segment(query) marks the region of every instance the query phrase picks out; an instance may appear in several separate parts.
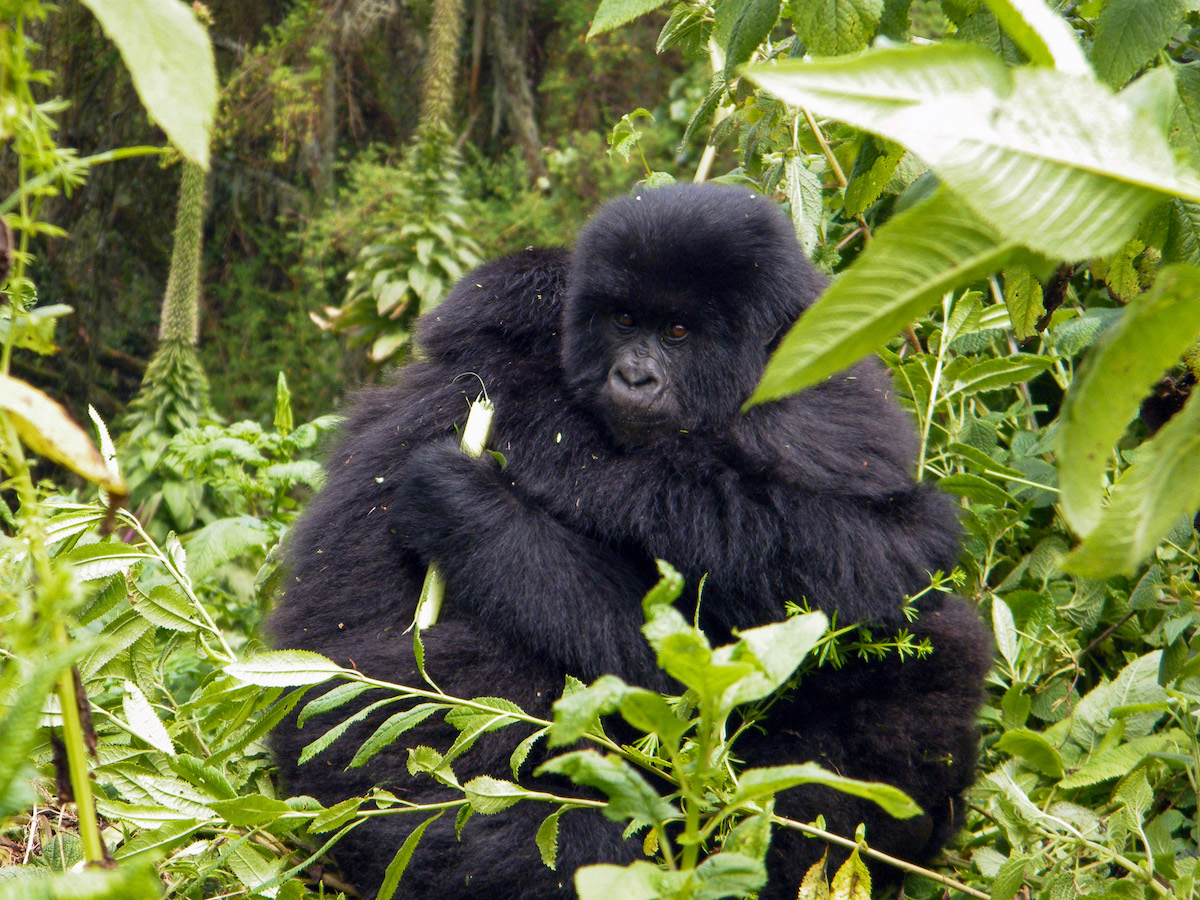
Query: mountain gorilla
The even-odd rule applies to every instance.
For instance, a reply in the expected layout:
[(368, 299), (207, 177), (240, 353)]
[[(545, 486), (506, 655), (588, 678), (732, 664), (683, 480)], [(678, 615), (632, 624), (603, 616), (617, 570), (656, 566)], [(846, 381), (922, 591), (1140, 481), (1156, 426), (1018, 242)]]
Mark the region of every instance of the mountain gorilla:
[[(641, 597), (656, 581), (655, 559), (667, 560), (685, 576), (690, 594), (678, 601), (690, 618), (705, 578), (698, 620), (714, 643), (728, 642), (733, 631), (782, 619), (787, 601), (805, 601), (846, 623), (908, 629), (936, 647), (924, 660), (853, 662), (841, 670), (819, 669), (734, 746), (748, 766), (815, 761), (844, 775), (896, 784), (923, 806), (923, 816), (895, 821), (872, 804), (821, 788), (792, 789), (778, 797), (777, 812), (807, 822), (823, 814), (829, 829), (851, 837), (862, 821), (871, 847), (916, 861), (926, 861), (950, 835), (978, 744), (974, 720), (991, 646), (973, 611), (958, 599), (923, 598), (915, 624), (903, 618), (901, 604), (955, 564), (958, 534), (951, 502), (912, 479), (915, 439), (909, 419), (891, 400), (882, 367), (867, 362), (793, 397), (740, 412), (778, 339), (823, 288), (779, 209), (741, 188), (679, 185), (615, 200), (584, 227), (573, 253), (535, 249), (485, 265), (465, 278), (418, 327), (422, 352), (393, 386), (363, 396), (329, 462), (327, 483), (290, 536), (291, 578), (270, 626), (277, 646), (312, 649), (382, 680), (419, 685), (409, 628), (427, 564), (436, 559), (448, 583), (441, 621), (424, 633), (427, 672), (452, 696), (506, 696), (533, 715), (547, 717), (568, 673), (588, 681), (610, 672), (632, 683), (675, 692), (641, 633)], [(400, 889), (408, 897), (548, 898), (573, 895), (572, 875), (579, 865), (638, 859), (642, 844), (594, 811), (572, 811), (561, 818), (557, 872), (541, 864), (533, 835), (550, 808), (525, 802), (496, 815), (473, 817), (458, 840), (451, 814), (427, 829)], [(362, 768), (344, 768), (370, 724), (340, 740), (311, 764), (297, 766), (300, 749), (348, 713), (344, 708), (297, 731), (292, 721), (275, 730), (274, 745), (290, 789), (331, 803), (380, 783), (414, 804), (452, 800), (455, 793), (406, 770), (407, 746), (449, 747), (457, 732), (435, 716)], [(366, 892), (374, 892), (397, 848), (424, 816), (393, 815), (354, 830), (335, 850), (345, 872)], [(794, 896), (803, 873), (825, 847), (782, 828), (774, 835), (765, 897)], [(456, 436), (475, 388), (466, 373), (481, 378), (497, 408), (492, 445), (508, 463), (466, 458)], [(526, 733), (515, 727), (487, 735), (454, 766), (461, 783), (482, 773), (508, 779), (509, 753)], [(541, 789), (569, 795), (576, 789), (547, 777)], [(550, 754), (538, 746), (525, 772)]]

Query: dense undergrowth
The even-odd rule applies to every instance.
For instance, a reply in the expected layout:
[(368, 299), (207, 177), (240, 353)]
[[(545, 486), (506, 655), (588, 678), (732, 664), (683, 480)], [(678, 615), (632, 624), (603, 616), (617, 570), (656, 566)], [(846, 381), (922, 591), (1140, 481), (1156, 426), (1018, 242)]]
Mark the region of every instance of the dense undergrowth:
[[(840, 276), (824, 301), (784, 340), (756, 400), (802, 388), (865, 353), (879, 350), (922, 435), (918, 475), (961, 497), (965, 544), (954, 585), (993, 625), (998, 654), (982, 719), (983, 751), (963, 830), (934, 872), (909, 875), (905, 897), (1188, 898), (1195, 895), (1200, 767), (1200, 651), (1196, 636), (1200, 549), (1192, 516), (1200, 506), (1200, 404), (1189, 397), (1200, 371), (1200, 199), (1198, 15), (1176, 0), (1094, 0), (1055, 12), (1035, 0), (950, 2), (727, 0), (673, 4), (659, 44), (694, 59), (710, 83), (679, 91), (668, 123), (633, 114), (613, 126), (614, 158), (646, 161), (645, 143), (712, 130), (713, 160), (683, 158), (781, 199), (813, 257)], [(278, 543), (321, 478), (318, 451), (332, 418), (297, 425), (281, 379), (271, 423), (202, 421), (159, 435), (151, 462), (158, 507), (119, 508), (124, 485), (102, 422), (91, 438), (43, 395), (11, 375), (13, 354), (53, 354), (53, 324), (66, 314), (27, 277), (31, 253), (58, 228), (38, 215), (45, 197), (78, 185), (101, 159), (80, 160), (55, 141), (55, 103), (39, 100), (24, 24), (50, 12), (36, 0), (19, 0), (0, 27), (0, 135), (17, 166), (12, 193), (1, 202), (5, 299), (0, 326), (0, 897), (330, 897), (346, 886), (326, 855), (345, 832), (372, 815), (485, 815), (516, 802), (547, 804), (538, 847), (554, 863), (558, 816), (594, 800), (531, 794), (520, 787), (522, 747), (514, 747), (513, 782), (471, 781), (451, 809), (414, 810), (384, 792), (326, 809), (305, 798), (280, 799), (263, 736), (321, 681), (344, 679), (307, 712), (348, 701), (374, 683), (311, 656), (265, 652), (256, 630), (279, 578)], [(647, 602), (648, 634), (669, 670), (685, 650), (728, 677), (721, 691), (692, 671), (694, 694), (683, 703), (611, 681), (568, 686), (555, 722), (537, 722), (553, 743), (590, 735), (597, 749), (562, 756), (558, 770), (609, 795), (613, 813), (641, 824), (648, 856), (628, 871), (588, 870), (578, 877), (584, 896), (608, 897), (616, 880), (643, 897), (748, 896), (757, 884), (771, 827), (770, 796), (829, 774), (801, 764), (778, 772), (735, 772), (722, 754), (726, 716), (786, 682), (821, 643), (821, 620), (799, 615), (732, 648), (713, 648), (667, 605), (678, 579), (669, 571)], [(361, 314), (382, 359), (405, 345), (409, 320), (381, 301), (435, 303), (429, 266), (453, 254), (437, 275), (442, 288), (477, 249), (430, 221), (413, 242), (364, 243), (345, 304)], [(383, 702), (418, 701), (361, 750), (364, 759), (420, 715), (451, 715), (461, 741), (414, 754), (413, 766), (447, 781), (476, 734), (530, 717), (492, 698), (446, 698), (428, 685), (406, 685)], [(363, 158), (341, 196), (389, 189), (381, 215), (414, 192), (443, 189), (508, 198), (512, 228), (536, 235), (538, 194), (505, 190), (511, 158), (440, 172), (434, 187)], [(594, 31), (614, 30), (656, 3), (611, 0), (598, 4)], [(600, 711), (622, 714), (647, 737), (635, 747), (615, 746), (595, 718)], [(833, 896), (862, 898), (870, 891), (854, 864), (832, 883)], [(164, 119), (169, 136), (193, 160), (208, 138)], [(552, 150), (549, 176), (567, 178), (586, 147)], [(201, 112), (186, 66), (171, 102)], [(87, 4), (119, 31), (121, 3)], [(195, 36), (193, 21), (164, 18), (165, 33)], [(842, 636), (841, 652), (871, 652), (872, 640)], [(863, 789), (902, 814), (905, 800), (873, 787)], [(675, 820), (697, 841), (672, 854)], [(690, 176), (645, 165), (649, 181)], [(396, 850), (397, 880), (416, 842)], [(701, 748), (710, 766), (679, 766)], [(341, 733), (334, 731), (311, 745), (315, 757)], [(408, 166), (453, 165), (452, 154)]]

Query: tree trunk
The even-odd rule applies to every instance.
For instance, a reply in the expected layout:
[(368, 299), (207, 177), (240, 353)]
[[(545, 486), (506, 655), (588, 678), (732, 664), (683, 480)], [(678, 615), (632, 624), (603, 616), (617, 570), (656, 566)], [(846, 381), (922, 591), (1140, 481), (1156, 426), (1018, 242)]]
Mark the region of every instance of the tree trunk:
[(497, 69), (497, 78), (504, 115), (534, 179), (544, 176), (546, 170), (536, 116), (535, 105), (526, 63), (529, 2), (511, 2), (500, 0), (491, 5), (492, 43)]

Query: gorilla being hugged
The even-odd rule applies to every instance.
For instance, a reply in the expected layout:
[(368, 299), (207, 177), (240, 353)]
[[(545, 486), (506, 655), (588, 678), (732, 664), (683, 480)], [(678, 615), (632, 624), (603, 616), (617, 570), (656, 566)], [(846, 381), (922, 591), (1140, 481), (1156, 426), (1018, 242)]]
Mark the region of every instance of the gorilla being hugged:
[[(639, 685), (677, 693), (642, 635), (642, 597), (657, 580), (657, 558), (680, 570), (691, 592), (678, 602), (690, 619), (704, 578), (698, 621), (715, 645), (735, 631), (783, 619), (787, 601), (806, 601), (839, 621), (910, 631), (936, 648), (923, 660), (859, 662), (814, 672), (734, 747), (748, 767), (814, 761), (843, 775), (895, 784), (920, 804), (925, 815), (898, 821), (868, 802), (822, 788), (796, 788), (778, 796), (777, 813), (807, 822), (823, 814), (829, 830), (852, 837), (862, 821), (871, 847), (914, 861), (927, 861), (951, 834), (977, 755), (976, 712), (991, 654), (989, 639), (971, 608), (956, 598), (927, 597), (914, 624), (902, 616), (903, 600), (929, 587), (929, 573), (954, 567), (958, 545), (954, 507), (946, 497), (912, 481), (915, 435), (879, 364), (869, 361), (795, 396), (740, 412), (777, 341), (823, 288), (779, 209), (742, 188), (682, 185), (645, 191), (610, 203), (583, 229), (573, 252), (535, 249), (485, 265), (465, 278), (419, 326), (420, 356), (393, 385), (362, 397), (328, 463), (327, 482), (290, 537), (290, 578), (270, 627), (277, 646), (314, 650), (381, 680), (420, 685), (409, 628), (428, 563), (437, 560), (448, 584), (441, 621), (423, 634), (427, 672), (451, 696), (505, 696), (532, 714), (548, 718), (568, 673), (588, 682), (608, 672)], [(592, 810), (571, 811), (560, 820), (558, 871), (541, 864), (533, 836), (550, 809), (524, 802), (496, 815), (474, 817), (457, 839), (452, 815), (442, 816), (427, 829), (400, 889), (405, 897), (551, 898), (573, 896), (573, 871), (581, 865), (638, 859), (642, 842)], [(457, 799), (429, 777), (408, 775), (406, 746), (449, 747), (457, 732), (434, 716), (361, 768), (345, 768), (370, 721), (305, 766), (296, 765), (301, 748), (347, 714), (345, 708), (296, 730), (293, 719), (276, 730), (273, 741), (289, 790), (332, 803), (380, 784), (415, 804)], [(344, 870), (366, 894), (373, 894), (399, 845), (424, 816), (378, 818), (348, 835), (335, 850)], [(822, 843), (781, 828), (774, 833), (764, 897), (794, 897), (803, 872), (824, 850)], [(480, 376), (497, 408), (492, 442), (508, 467), (463, 455), (456, 434), (478, 385), (465, 374)], [(461, 783), (481, 773), (509, 779), (509, 754), (524, 734), (515, 727), (486, 736), (454, 766)], [(548, 778), (524, 783), (562, 794), (576, 789)], [(552, 754), (538, 745), (525, 772)]]

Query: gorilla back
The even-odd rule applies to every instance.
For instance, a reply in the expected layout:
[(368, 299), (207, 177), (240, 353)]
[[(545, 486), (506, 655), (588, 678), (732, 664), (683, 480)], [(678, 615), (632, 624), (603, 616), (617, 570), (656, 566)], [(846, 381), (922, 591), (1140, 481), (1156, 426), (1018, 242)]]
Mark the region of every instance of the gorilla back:
[[(894, 783), (922, 805), (924, 816), (898, 822), (867, 803), (820, 789), (795, 789), (778, 797), (777, 812), (806, 822), (823, 813), (830, 830), (851, 836), (862, 821), (872, 847), (919, 862), (935, 853), (953, 830), (960, 793), (971, 783), (977, 744), (974, 718), (991, 652), (987, 634), (963, 601), (928, 599), (912, 625), (902, 615), (903, 602), (956, 563), (957, 527), (951, 502), (912, 480), (915, 435), (878, 364), (867, 362), (798, 395), (739, 414), (778, 338), (824, 287), (777, 208), (743, 189), (690, 185), (650, 190), (609, 203), (583, 231), (573, 251), (533, 250), (485, 265), (465, 278), (418, 327), (422, 353), (393, 386), (363, 394), (329, 460), (327, 481), (289, 538), (290, 579), (270, 625), (277, 646), (312, 649), (382, 680), (419, 685), (409, 627), (428, 562), (437, 560), (448, 582), (442, 621), (424, 633), (427, 671), (451, 696), (505, 696), (533, 715), (547, 717), (568, 673), (588, 681), (608, 672), (658, 690), (672, 690), (641, 634), (641, 598), (656, 580), (655, 559), (666, 559), (688, 579), (690, 616), (705, 578), (700, 624), (717, 644), (735, 630), (782, 619), (786, 602), (802, 600), (846, 622), (909, 628), (936, 647), (924, 660), (854, 663), (839, 671), (819, 670), (736, 747), (748, 766), (816, 760), (843, 775)], [(430, 824), (404, 877), (405, 897), (572, 897), (572, 873), (579, 865), (637, 859), (641, 846), (595, 812), (574, 810), (561, 818), (557, 872), (541, 865), (533, 835), (548, 811), (525, 802), (496, 815), (474, 817), (457, 840), (451, 816)], [(405, 748), (397, 744), (362, 768), (345, 768), (358, 744), (379, 721), (368, 720), (307, 766), (296, 765), (301, 748), (345, 715), (346, 708), (297, 728), (286, 721), (272, 737), (288, 788), (330, 804), (379, 783), (414, 804), (453, 801), (453, 792), (407, 771)], [(335, 851), (346, 873), (366, 892), (375, 892), (396, 849), (424, 817), (388, 816), (353, 831)], [(497, 408), (492, 446), (507, 457), (507, 468), (463, 456), (454, 437), (467, 412), (467, 372), (481, 377)], [(773, 838), (765, 898), (790, 896), (823, 846), (782, 829)], [(507, 729), (486, 736), (454, 765), (460, 782), (482, 773), (508, 779), (509, 754), (523, 735)], [(403, 736), (403, 745), (448, 748), (457, 732), (435, 716)], [(574, 789), (544, 778), (542, 789), (561, 794)], [(548, 755), (537, 747), (526, 772)]]

